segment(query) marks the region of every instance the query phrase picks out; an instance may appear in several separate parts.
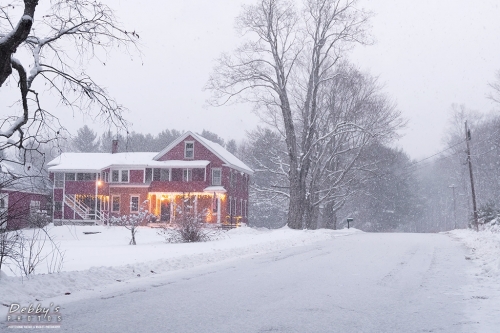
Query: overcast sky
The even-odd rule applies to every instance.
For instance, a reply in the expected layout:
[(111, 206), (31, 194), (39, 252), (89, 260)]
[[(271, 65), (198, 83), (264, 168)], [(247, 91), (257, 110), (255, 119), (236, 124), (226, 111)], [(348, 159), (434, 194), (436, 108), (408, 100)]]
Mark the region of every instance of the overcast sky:
[[(384, 90), (396, 103), (409, 122), (398, 145), (403, 148), (414, 158), (421, 158), (432, 154), (442, 147), (442, 138), (452, 103), (464, 104), (470, 108), (482, 111), (490, 111), (495, 107), (486, 97), (489, 91), (488, 85), (494, 78), (494, 72), (500, 69), (500, 9), (497, 0), (364, 0), (360, 4), (374, 13), (371, 32), (376, 41), (376, 45), (356, 48), (349, 57), (361, 68), (377, 76), (385, 86)], [(224, 138), (243, 139), (246, 131), (255, 127), (259, 121), (251, 112), (251, 106), (238, 104), (222, 108), (207, 107), (206, 103), (209, 93), (202, 90), (214, 65), (214, 60), (223, 52), (230, 52), (240, 43), (233, 25), (242, 3), (252, 3), (252, 0), (177, 0), (140, 2), (133, 0), (108, 0), (127, 29), (135, 30), (139, 35), (142, 45), (142, 60), (136, 55), (132, 62), (127, 55), (111, 52), (105, 66), (95, 63), (88, 69), (120, 102), (131, 110), (126, 116), (133, 124), (132, 129), (139, 132), (156, 134), (166, 128), (200, 131), (204, 128), (217, 133)], [(100, 125), (78, 115), (63, 116), (64, 124), (73, 132), (85, 122), (97, 130)]]

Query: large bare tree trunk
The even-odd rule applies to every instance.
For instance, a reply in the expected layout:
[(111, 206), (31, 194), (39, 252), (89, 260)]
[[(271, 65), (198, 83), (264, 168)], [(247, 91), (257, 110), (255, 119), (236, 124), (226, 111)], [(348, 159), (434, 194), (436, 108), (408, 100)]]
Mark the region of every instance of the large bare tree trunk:
[(0, 44), (0, 87), (4, 83), (7, 78), (12, 74), (11, 57), (16, 51), (19, 45), (26, 40), (30, 32), (33, 22), (34, 15), (36, 7), (38, 4), (38, 0), (24, 0), (25, 7), (23, 15), (14, 30), (8, 34), (2, 40)]

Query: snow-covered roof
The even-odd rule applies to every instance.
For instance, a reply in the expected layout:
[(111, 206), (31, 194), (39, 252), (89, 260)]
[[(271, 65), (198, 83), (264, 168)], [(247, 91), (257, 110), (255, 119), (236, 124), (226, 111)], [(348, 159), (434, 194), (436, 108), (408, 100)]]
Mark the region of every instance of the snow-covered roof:
[(225, 193), (227, 192), (225, 188), (222, 186), (211, 186), (207, 187), (202, 191), (206, 192)]
[(211, 162), (204, 160), (197, 160), (185, 161), (179, 160), (157, 161), (152, 158), (158, 154), (154, 152), (131, 152), (129, 153), (64, 153), (48, 163), (49, 171), (92, 171), (96, 172), (111, 167), (135, 166), (140, 167), (189, 168), (204, 168)]
[(222, 160), (226, 165), (231, 167), (235, 169), (249, 174), (253, 174), (253, 170), (219, 144), (209, 140), (195, 133), (188, 131), (179, 137), (175, 140), (168, 146), (154, 157), (155, 160), (163, 156), (174, 147), (176, 146), (186, 138), (190, 135), (202, 144), (209, 150)]
[(48, 163), (49, 171), (65, 171), (69, 170), (74, 171), (99, 171), (108, 167), (116, 165), (142, 165), (152, 161), (156, 153), (148, 152), (135, 152), (133, 153), (117, 153), (113, 154), (109, 153), (63, 153)]

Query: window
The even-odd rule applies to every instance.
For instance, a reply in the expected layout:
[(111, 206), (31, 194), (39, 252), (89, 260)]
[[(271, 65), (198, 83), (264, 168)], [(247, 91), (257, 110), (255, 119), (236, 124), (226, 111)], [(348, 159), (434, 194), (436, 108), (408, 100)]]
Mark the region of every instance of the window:
[(63, 188), (64, 186), (64, 173), (55, 173), (54, 176), (54, 187), (57, 188)]
[(230, 171), (230, 187), (232, 188), (234, 185), (234, 177), (235, 179), (232, 168)]
[(244, 212), (244, 217), (247, 217), (247, 200), (244, 200), (244, 209), (243, 214)]
[(121, 182), (129, 182), (129, 170), (121, 170)]
[(55, 201), (54, 204), (54, 211), (57, 212), (61, 212), (62, 210), (62, 201)]
[(152, 173), (153, 169), (149, 168), (146, 168), (145, 171), (145, 182), (149, 182), (153, 180)]
[(212, 169), (212, 185), (221, 185), (221, 170), (220, 168), (214, 169), (216, 168)]
[(76, 175), (76, 179), (79, 181), (86, 181), (95, 180), (96, 178), (96, 174), (94, 173), (77, 173)]
[(229, 215), (232, 215), (232, 197), (229, 197), (228, 202), (228, 209)]
[(155, 181), (159, 181), (160, 179), (160, 169), (153, 169), (153, 180)]
[(3, 193), (1, 194), (0, 195), (0, 209), (2, 209), (3, 210), (8, 208), (8, 193)]
[(138, 212), (139, 210), (139, 196), (131, 196), (130, 209), (131, 212)]
[(193, 159), (194, 157), (194, 142), (185, 142), (185, 152), (184, 157), (187, 158)]
[(112, 170), (112, 182), (124, 182), (128, 183), (129, 181), (129, 170)]
[(65, 180), (68, 181), (75, 181), (76, 178), (75, 173), (66, 173), (65, 176)]
[(109, 172), (102, 172), (102, 178), (101, 176), (102, 181), (107, 182), (105, 183), (109, 182)]
[(112, 211), (115, 212), (119, 212), (120, 210), (120, 196), (112, 196)]
[(33, 214), (40, 211), (40, 201), (36, 201), (32, 200), (30, 202), (30, 214)]
[(192, 170), (190, 169), (183, 169), (183, 181), (186, 181), (187, 182), (192, 180)]
[(240, 199), (240, 214), (241, 216), (245, 215), (243, 213), (243, 199)]
[(169, 181), (169, 169), (160, 169), (160, 180), (163, 181)]

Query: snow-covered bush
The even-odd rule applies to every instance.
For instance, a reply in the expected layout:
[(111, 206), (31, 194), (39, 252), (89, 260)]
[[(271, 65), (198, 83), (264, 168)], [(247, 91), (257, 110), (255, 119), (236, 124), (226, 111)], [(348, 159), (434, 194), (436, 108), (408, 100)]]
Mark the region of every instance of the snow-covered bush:
[[(480, 207), (477, 211), (479, 226), (479, 230), (485, 230), (495, 232), (500, 232), (500, 208), (498, 208), (496, 204), (493, 200), (489, 200), (489, 201), (482, 205)], [(471, 213), (469, 220), (469, 228), (474, 228), (474, 218)]]
[(111, 217), (109, 224), (112, 226), (122, 226), (131, 231), (131, 239), (128, 245), (136, 245), (136, 241), (135, 236), (139, 228), (137, 227), (147, 225), (147, 223), (153, 220), (154, 215), (150, 213), (146, 210), (142, 208), (140, 208), (138, 213), (131, 214), (127, 215), (124, 215), (120, 217)]
[(173, 223), (169, 225), (162, 225), (157, 233), (164, 238), (166, 242), (170, 243), (191, 242), (204, 242), (216, 239), (220, 236), (220, 229), (203, 222), (206, 215), (206, 211), (196, 214), (184, 208), (177, 211), (177, 215)]

